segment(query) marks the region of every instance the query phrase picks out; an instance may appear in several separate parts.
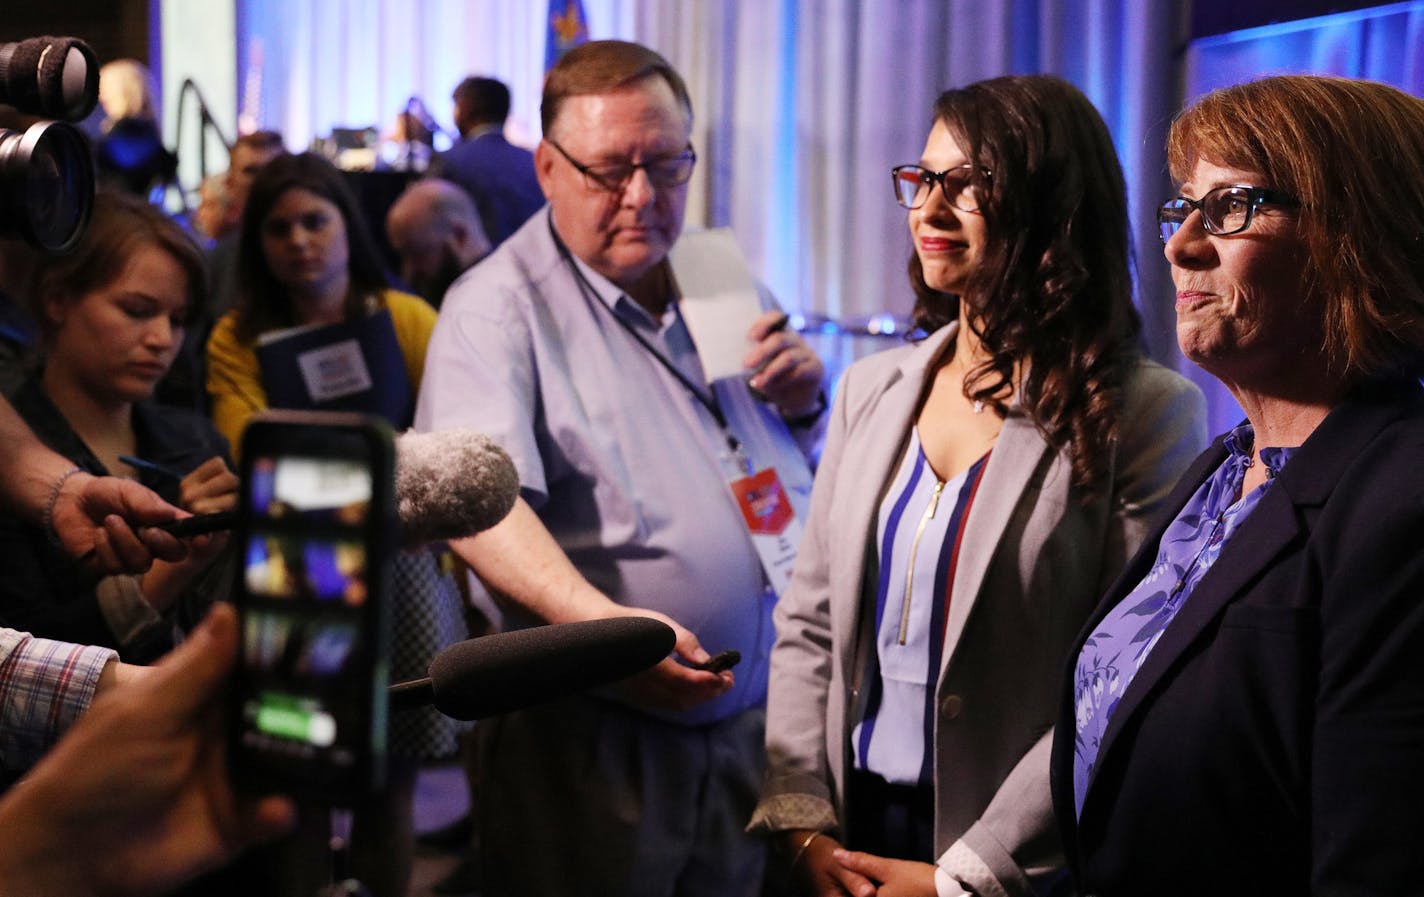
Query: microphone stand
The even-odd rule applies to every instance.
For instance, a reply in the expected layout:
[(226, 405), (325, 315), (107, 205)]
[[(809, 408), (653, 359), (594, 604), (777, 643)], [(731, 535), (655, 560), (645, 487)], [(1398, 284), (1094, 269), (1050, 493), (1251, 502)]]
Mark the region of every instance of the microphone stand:
[[(199, 167), (199, 188), (208, 175), (206, 153), (208, 132), (209, 128), (215, 133), (225, 151), (230, 151), (232, 143), (224, 134), (221, 127), (213, 117), (199, 87), (192, 78), (185, 78), (180, 88), (176, 124), (175, 146), (180, 146), (183, 133), (185, 106), (184, 101), (188, 94), (192, 93), (198, 105), (199, 123), (198, 141), (199, 145), (198, 163)], [(187, 192), (180, 187), (180, 195), (183, 199), (184, 211), (188, 211)]]
[(417, 139), (416, 128), (424, 128), (424, 105), (418, 96), (412, 95), (407, 101), (405, 108), (403, 125), (406, 139), (406, 152), (404, 170), (410, 173), (418, 172), (417, 144), (421, 142)]

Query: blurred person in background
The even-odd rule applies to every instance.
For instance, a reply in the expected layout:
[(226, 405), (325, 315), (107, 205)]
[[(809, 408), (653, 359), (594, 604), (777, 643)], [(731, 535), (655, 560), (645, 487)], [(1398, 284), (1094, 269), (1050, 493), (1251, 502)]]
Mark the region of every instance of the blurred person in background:
[(99, 104), (103, 111), (101, 134), (94, 150), (100, 185), (155, 202), (161, 202), (163, 192), (176, 176), (177, 156), (164, 147), (159, 120), (154, 79), (147, 67), (134, 59), (118, 59), (102, 65), (99, 74)]
[(237, 293), (237, 255), (242, 214), (253, 179), (265, 164), (285, 152), (280, 134), (273, 131), (257, 131), (239, 136), (229, 151), (230, 164), (226, 172), (210, 177), (205, 184), (194, 224), (213, 239), (204, 252), (209, 301), (191, 318), (173, 372), (160, 387), (160, 397), (171, 404), (198, 408), (206, 414), (210, 409), (206, 386), (206, 344), (216, 320), (235, 305)]
[(462, 274), (490, 252), (491, 245), (485, 234), (473, 202), (466, 192), (451, 182), (427, 177), (410, 185), (389, 209), (386, 221), (387, 237), (400, 258), (402, 279), (416, 292), (438, 309), (449, 286)]
[(429, 173), (453, 182), (464, 188), (474, 201), (491, 246), (497, 247), (544, 205), (545, 199), (535, 175), (533, 155), (528, 149), (510, 144), (502, 133), (512, 104), (508, 87), (496, 78), (471, 76), (459, 83), (453, 94), (455, 123), (461, 139), (455, 146), (436, 157)]

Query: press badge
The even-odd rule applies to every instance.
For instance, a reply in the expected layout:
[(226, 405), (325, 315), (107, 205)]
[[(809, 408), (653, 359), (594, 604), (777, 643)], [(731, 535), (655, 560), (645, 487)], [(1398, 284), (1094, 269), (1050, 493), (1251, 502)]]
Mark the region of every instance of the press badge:
[(803, 525), (796, 517), (789, 498), (772, 466), (756, 472), (731, 479), (729, 484), (771, 587), (779, 598), (790, 582)]

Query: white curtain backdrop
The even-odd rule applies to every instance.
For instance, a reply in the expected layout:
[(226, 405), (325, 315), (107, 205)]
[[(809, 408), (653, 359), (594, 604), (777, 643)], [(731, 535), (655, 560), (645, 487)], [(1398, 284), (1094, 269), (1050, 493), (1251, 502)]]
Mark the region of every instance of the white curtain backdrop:
[[(695, 144), (702, 160), (694, 184), (688, 224), (732, 226), (751, 264), (790, 309), (852, 321), (883, 312), (908, 313), (911, 299), (903, 269), (910, 250), (903, 214), (890, 198), (888, 169), (920, 155), (934, 97), (947, 87), (1010, 72), (1054, 71), (1076, 82), (1096, 102), (1115, 133), (1141, 213), (1141, 242), (1155, 253), (1148, 209), (1163, 195), (1160, 128), (1177, 102), (1179, 75), (1172, 61), (1182, 50), (1177, 3), (1166, 0), (899, 0), (886, 2), (829, 0), (585, 0), (590, 36), (635, 39), (659, 50), (687, 77), (697, 113)], [(256, 123), (283, 131), (290, 147), (299, 148), (336, 126), (389, 125), (411, 95), (420, 95), (440, 120), (449, 122), (451, 88), (467, 73), (489, 74), (508, 82), (516, 99), (511, 132), (531, 143), (536, 138), (548, 5), (541, 0), (238, 0), (239, 90), (258, 97)], [(1142, 292), (1155, 350), (1163, 350), (1160, 285), (1147, 280)], [(260, 59), (261, 92), (252, 92), (251, 74)]]
[[(1151, 354), (1185, 370), (1173, 337), (1172, 289), (1156, 234), (1155, 207), (1171, 193), (1162, 152), (1167, 124), (1186, 96), (1274, 71), (1313, 71), (1379, 78), (1419, 92), (1424, 78), (1424, 2), (1411, 2), (1187, 43), (1187, 4), (1160, 0), (584, 0), (590, 37), (636, 39), (662, 52), (686, 76), (697, 113), (694, 141), (701, 160), (692, 188), (688, 225), (732, 226), (751, 265), (790, 309), (850, 323), (884, 312), (907, 314), (911, 300), (904, 269), (910, 248), (903, 215), (888, 190), (888, 168), (919, 157), (933, 100), (945, 88), (1005, 73), (1053, 72), (1072, 80), (1094, 101), (1111, 128), (1127, 175), (1138, 251), (1139, 295)], [(466, 74), (494, 75), (510, 85), (515, 100), (510, 135), (530, 145), (537, 140), (548, 4), (539, 0), (237, 0), (239, 94), (256, 99), (256, 123), (284, 131), (289, 147), (300, 148), (337, 126), (389, 125), (410, 96), (420, 95), (441, 122), (450, 122), (451, 88)], [(1215, 395), (1213, 424), (1233, 423), (1238, 411)]]

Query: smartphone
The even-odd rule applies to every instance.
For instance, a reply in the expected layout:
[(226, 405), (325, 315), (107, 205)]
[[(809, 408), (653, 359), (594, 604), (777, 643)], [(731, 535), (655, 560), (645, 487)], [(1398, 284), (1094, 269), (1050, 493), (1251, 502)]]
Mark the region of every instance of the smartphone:
[(390, 561), (396, 548), (393, 432), (381, 419), (358, 415), (308, 412), (267, 412), (252, 420), (241, 439), (241, 493), (234, 535), (241, 553), (233, 596), (240, 618), (241, 652), (230, 701), (230, 760), (235, 780), (250, 790), (285, 793), (303, 801), (346, 807), (384, 788), (389, 678)]
[(180, 538), (187, 538), (222, 531), (231, 530), (237, 521), (237, 512), (229, 510), (204, 514), (199, 514), (151, 525), (152, 529), (158, 529)]
[(741, 660), (740, 652), (734, 649), (729, 649), (712, 656), (709, 660), (702, 663), (692, 665), (697, 669), (717, 673), (731, 669)]

